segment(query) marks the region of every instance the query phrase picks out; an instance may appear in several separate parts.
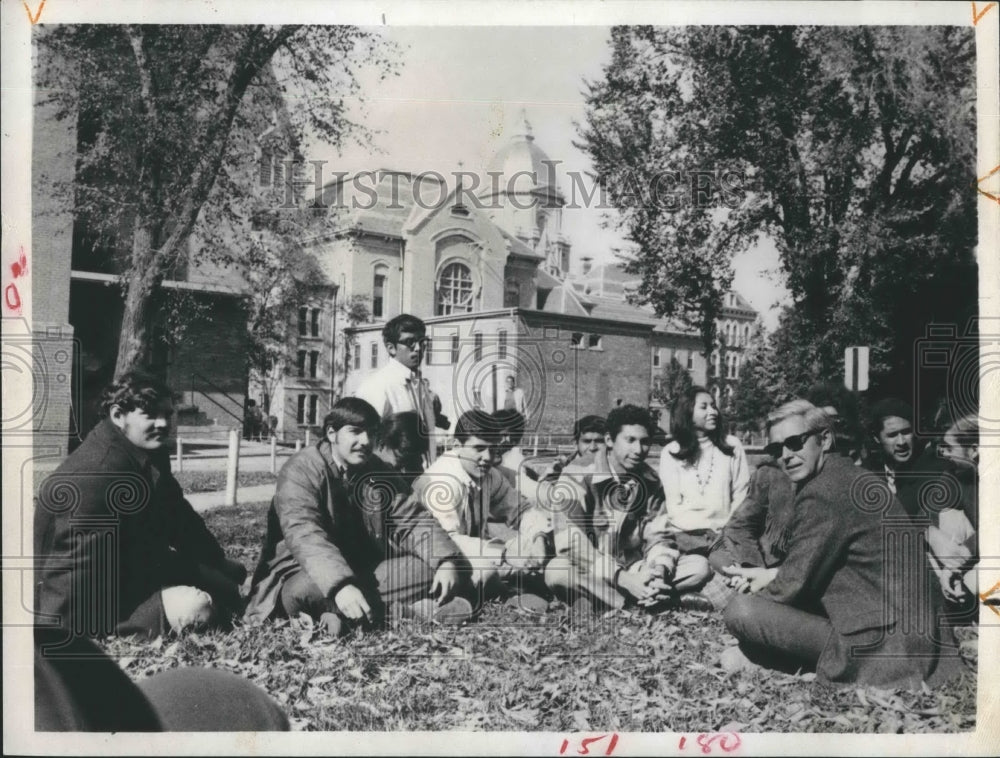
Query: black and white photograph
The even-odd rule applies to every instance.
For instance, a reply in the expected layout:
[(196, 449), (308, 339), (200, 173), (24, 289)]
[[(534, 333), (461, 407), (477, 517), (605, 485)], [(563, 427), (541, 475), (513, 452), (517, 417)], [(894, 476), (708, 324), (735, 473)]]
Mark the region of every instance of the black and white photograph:
[(546, 755), (981, 754), (997, 744), (998, 688), (989, 659), (1000, 651), (1000, 519), (996, 518), (1000, 422), (1000, 130), (998, 126), (998, 3), (348, 3), (344, 5), (197, 2), (93, 5), (29, 0), (3, 5), (3, 274), (4, 752), (27, 754), (377, 754)]

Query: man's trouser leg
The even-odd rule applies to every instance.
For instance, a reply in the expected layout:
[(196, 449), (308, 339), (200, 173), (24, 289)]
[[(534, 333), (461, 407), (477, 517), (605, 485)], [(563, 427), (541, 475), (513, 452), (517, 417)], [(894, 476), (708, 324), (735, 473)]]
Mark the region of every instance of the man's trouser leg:
[(759, 596), (742, 594), (734, 596), (727, 606), (724, 615), (724, 621), (729, 631), (739, 640), (741, 648), (750, 660), (770, 668), (793, 672), (801, 668), (814, 668), (835, 630), (828, 619)]

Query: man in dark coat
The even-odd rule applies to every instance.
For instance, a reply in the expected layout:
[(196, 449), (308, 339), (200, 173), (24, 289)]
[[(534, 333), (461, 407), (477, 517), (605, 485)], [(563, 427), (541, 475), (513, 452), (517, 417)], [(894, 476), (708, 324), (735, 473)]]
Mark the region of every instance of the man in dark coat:
[(725, 610), (725, 622), (750, 660), (778, 667), (814, 667), (821, 680), (889, 687), (939, 683), (956, 670), (958, 659), (948, 628), (939, 628), (940, 591), (927, 572), (922, 546), (924, 529), (914, 524), (880, 479), (859, 469), (842, 456), (832, 454), (833, 438), (830, 417), (807, 401), (797, 399), (778, 408), (768, 419), (769, 450), (797, 489), (787, 555), (772, 580), (755, 594), (735, 596)]
[(471, 612), (469, 603), (456, 597), (468, 573), (460, 550), (409, 490), (409, 477), (400, 476), (371, 455), (379, 414), (366, 401), (350, 397), (338, 401), (324, 420), (324, 438), (293, 456), (280, 472), (261, 558), (255, 571), (246, 616), (250, 621), (307, 613), (322, 624), (332, 636), (340, 636), (356, 625), (371, 625), (383, 620), (388, 605), (395, 603), (402, 607), (436, 596), (439, 608), (459, 602)]
[(247, 572), (239, 562), (231, 561), (187, 500), (170, 470), (166, 446), (173, 409), (170, 391), (160, 380), (145, 372), (135, 371), (124, 376), (106, 388), (102, 402), (102, 420), (39, 489), (34, 518), (34, 547), (40, 563), (36, 576), (35, 603), (41, 625), (63, 626), (81, 637), (136, 633), (153, 636), (194, 624), (224, 622), (242, 607), (238, 588)]

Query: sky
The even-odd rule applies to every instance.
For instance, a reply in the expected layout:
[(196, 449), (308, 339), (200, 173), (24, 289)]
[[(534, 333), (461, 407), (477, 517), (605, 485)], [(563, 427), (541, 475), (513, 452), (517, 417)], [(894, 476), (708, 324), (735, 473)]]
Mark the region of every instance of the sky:
[[(328, 145), (310, 145), (307, 158), (327, 161), (328, 173), (388, 168), (415, 172), (436, 171), (450, 178), (454, 171), (484, 172), (492, 156), (509, 140), (523, 108), (537, 144), (556, 162), (562, 192), (568, 196), (571, 188), (570, 171), (583, 175), (592, 169), (587, 155), (572, 143), (579, 137), (575, 123), (584, 123), (584, 81), (598, 79), (610, 56), (608, 27), (508, 27), (387, 27), (383, 32), (401, 48), (399, 75), (380, 82), (374, 74), (362, 76), (365, 105), (352, 107), (351, 117), (377, 132), (374, 146), (345, 145), (340, 154)], [(773, 273), (778, 269), (777, 252), (769, 240), (734, 261), (735, 287), (762, 315), (765, 325), (772, 330), (778, 321), (776, 303), (787, 303), (788, 293)], [(584, 207), (564, 210), (563, 230), (572, 243), (572, 270), (578, 270), (582, 256), (590, 256), (596, 263), (615, 262), (614, 250), (628, 247), (619, 231), (601, 226), (609, 211)]]

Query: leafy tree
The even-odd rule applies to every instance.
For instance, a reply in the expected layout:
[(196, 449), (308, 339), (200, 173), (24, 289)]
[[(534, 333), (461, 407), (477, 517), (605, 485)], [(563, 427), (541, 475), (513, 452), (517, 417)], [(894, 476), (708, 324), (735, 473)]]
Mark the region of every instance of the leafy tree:
[[(280, 111), (282, 99), (296, 102), (288, 123), (297, 137), (308, 134), (336, 145), (348, 138), (365, 139), (368, 131), (345, 118), (345, 99), (358, 94), (357, 70), (371, 63), (387, 75), (392, 69), (386, 44), (372, 33), (348, 26), (261, 26), (67, 25), (44, 29), (37, 36), (40, 56), (67, 62), (54, 79), (48, 66), (37, 67), (36, 87), (51, 94), (63, 118), (78, 118), (77, 170), (74, 182), (76, 225), (86, 230), (86, 247), (110, 257), (124, 284), (124, 311), (116, 374), (145, 359), (150, 350), (155, 297), (164, 278), (183, 272), (195, 228), (205, 232), (200, 251), (227, 264), (241, 248), (239, 241), (217, 244), (227, 229), (249, 221), (238, 191), (250, 163), (253, 118), (261, 107)], [(198, 223), (205, 206), (210, 206), (230, 223)]]
[[(601, 182), (621, 214), (621, 225), (639, 249), (627, 267), (643, 277), (638, 295), (664, 315), (678, 315), (700, 326), (708, 355), (722, 296), (731, 281), (731, 258), (765, 235), (775, 240), (795, 313), (775, 346), (792, 384), (838, 374), (845, 346), (871, 344), (873, 371), (881, 384), (912, 387), (914, 342), (931, 322), (966, 322), (976, 303), (975, 224), (975, 51), (972, 30), (954, 27), (706, 27), (624, 27), (611, 32), (612, 58), (599, 81), (588, 83), (587, 120), (580, 134)], [(714, 171), (716, 195), (698, 194), (699, 171)]]
[(654, 397), (662, 403), (668, 412), (674, 400), (693, 386), (693, 380), (688, 370), (677, 361), (676, 357), (672, 356), (668, 364), (663, 368), (661, 376), (654, 383)]

